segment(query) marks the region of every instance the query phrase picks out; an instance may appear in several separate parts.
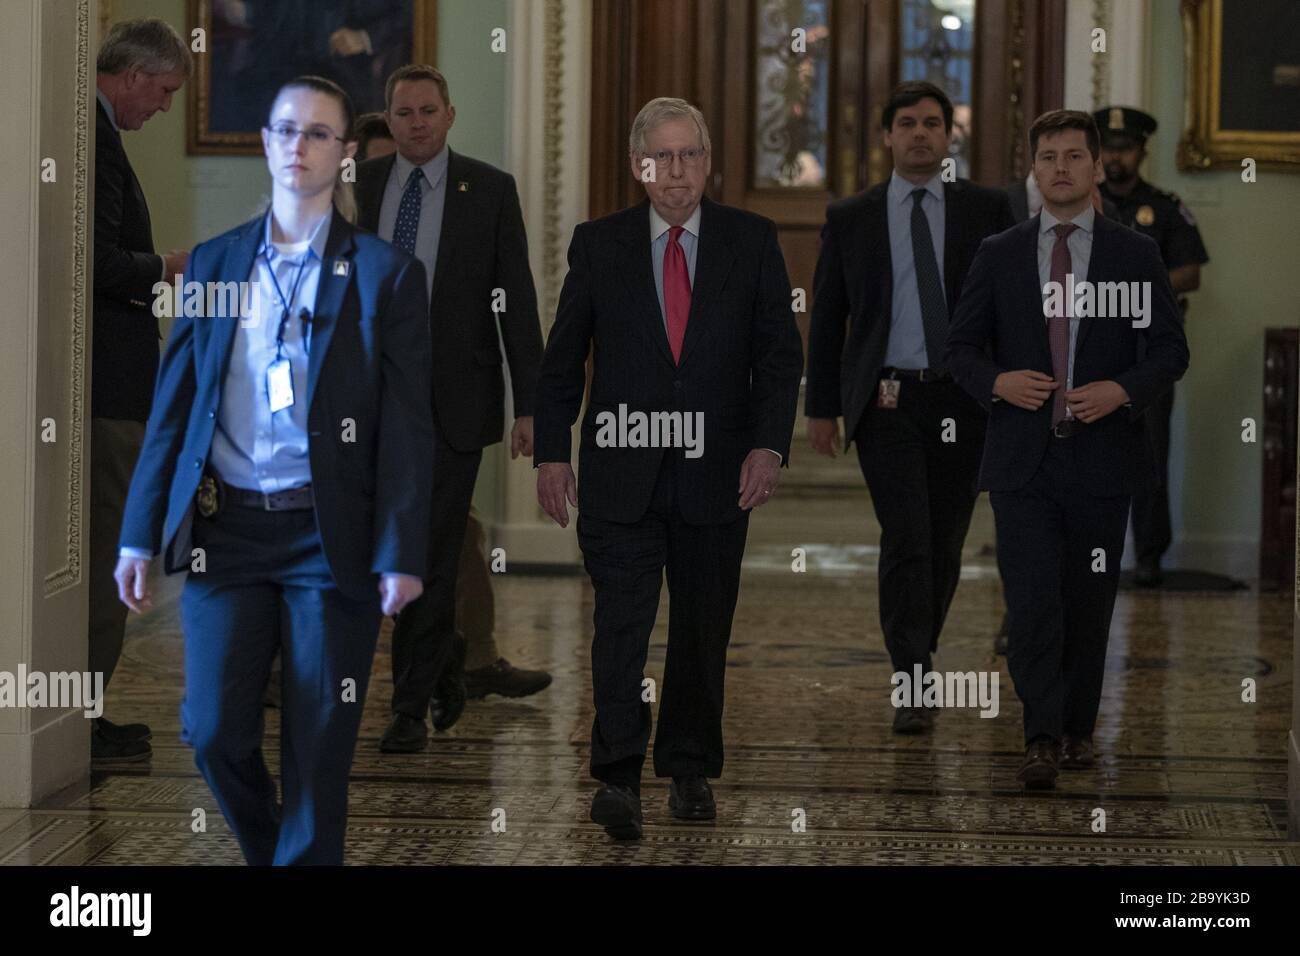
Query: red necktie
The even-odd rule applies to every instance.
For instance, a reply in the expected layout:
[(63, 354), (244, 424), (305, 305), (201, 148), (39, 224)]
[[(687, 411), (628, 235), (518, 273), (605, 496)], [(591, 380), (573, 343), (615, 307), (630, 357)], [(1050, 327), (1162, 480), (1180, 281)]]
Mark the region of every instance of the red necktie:
[(1049, 317), (1049, 335), (1053, 365), (1053, 376), (1059, 384), (1053, 393), (1052, 425), (1058, 424), (1066, 415), (1065, 393), (1068, 374), (1068, 363), (1070, 340), (1070, 317), (1073, 312), (1073, 304), (1066, 295), (1066, 276), (1071, 270), (1071, 257), (1068, 245), (1068, 236), (1079, 227), (1073, 224), (1059, 224), (1053, 227), (1057, 237), (1051, 253), (1050, 280), (1063, 290), (1063, 315)]
[(685, 254), (679, 240), (684, 227), (674, 226), (669, 229), (669, 238), (664, 257), (663, 268), (663, 289), (667, 331), (670, 348), (675, 362), (680, 361), (680, 355), (689, 316), (691, 300), (691, 289)]

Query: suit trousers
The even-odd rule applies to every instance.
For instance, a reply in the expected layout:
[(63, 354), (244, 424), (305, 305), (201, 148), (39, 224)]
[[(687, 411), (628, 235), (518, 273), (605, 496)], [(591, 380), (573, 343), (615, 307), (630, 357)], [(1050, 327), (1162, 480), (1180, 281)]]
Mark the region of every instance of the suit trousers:
[(1155, 399), (1142, 417), (1157, 475), (1157, 483), (1134, 493), (1131, 518), (1138, 565), (1158, 565), (1172, 541), (1172, 533), (1168, 492), (1168, 464), (1171, 418), (1176, 391), (1171, 386)]
[[(910, 673), (917, 663), (927, 671), (960, 577), (962, 550), (977, 495), (976, 480), (984, 444), (987, 416), (979, 406), (952, 380), (925, 382), (902, 380), (898, 406), (890, 409), (869, 406), (854, 437), (861, 467), (880, 526), (879, 595), (881, 626), (894, 670)], [(952, 431), (945, 436), (945, 419), (952, 419)]]
[[(250, 864), (342, 864), (346, 824), (348, 779), (362, 714), (381, 618), (378, 596), (361, 602), (344, 596), (333, 582), (311, 510), (273, 512), (228, 505), (212, 519), (195, 516), (194, 541), (204, 551), (206, 570), (190, 571), (180, 600), (185, 644), (185, 695), (181, 709), (182, 738), (194, 748), (196, 761)], [(281, 658), (281, 803), (262, 754), (264, 690), (277, 649)]]
[(1092, 735), (1100, 702), (1110, 624), (1116, 596), (1130, 496), (1095, 496), (1080, 475), (1074, 438), (1053, 438), (1032, 479), (1015, 492), (990, 492), (997, 530), (997, 554), (1009, 615), (1008, 668), (1023, 706), (1026, 743), (1043, 734), (1060, 740), (1064, 733), (1080, 738)]
[(426, 719), (437, 682), (452, 655), (456, 633), (456, 581), (467, 520), (482, 455), (482, 449), (467, 453), (456, 451), (446, 442), (439, 427), (435, 424), (435, 451), (428, 568), (421, 597), (406, 607), (398, 616), (392, 634), (393, 697), (391, 710), (419, 720)]
[(103, 673), (104, 688), (108, 685), (121, 655), (128, 609), (119, 599), (114, 573), (118, 559), (118, 544), (129, 484), (143, 443), (145, 427), (142, 423), (121, 419), (91, 418), (91, 427), (88, 574), (89, 609), (88, 628), (89, 671)]
[(664, 454), (649, 508), (639, 521), (621, 524), (579, 513), (576, 531), (595, 596), (592, 674), (595, 714), (592, 730), (591, 774), (599, 780), (637, 787), (651, 733), (651, 707), (643, 686), (644, 671), (665, 573), (669, 592), (668, 643), (663, 675), (658, 688), (659, 726), (654, 746), (655, 775), (720, 777), (724, 760), (722, 730), (726, 654), (738, 594), (741, 564), (748, 527), (748, 513), (725, 524), (693, 525), (685, 522), (676, 501), (679, 488), (676, 455)]

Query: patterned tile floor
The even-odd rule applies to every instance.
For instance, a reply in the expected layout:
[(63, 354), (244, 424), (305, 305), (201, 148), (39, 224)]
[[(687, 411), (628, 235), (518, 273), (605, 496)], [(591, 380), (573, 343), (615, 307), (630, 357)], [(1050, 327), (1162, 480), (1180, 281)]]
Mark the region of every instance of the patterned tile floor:
[[(1002, 608), (991, 557), (991, 514), (982, 498), (967, 543), (967, 562), (935, 666), (941, 670), (997, 670), (1000, 679), (1001, 711), (989, 720), (968, 709), (943, 711), (933, 736), (903, 739), (890, 735), (889, 668), (879, 632), (874, 563), (878, 530), (854, 467), (842, 462), (804, 466), (754, 519), (728, 665), (725, 776), (715, 785), (721, 815), (714, 825), (679, 825), (667, 815), (665, 782), (645, 777), (646, 838), (637, 845), (613, 844), (585, 817), (592, 785), (586, 775), (591, 708), (588, 657), (592, 603), (585, 577), (497, 576), (498, 639), (512, 661), (553, 671), (555, 684), (532, 699), (473, 701), (454, 730), (434, 736), (425, 754), (392, 758), (377, 751), (391, 689), (387, 635), (382, 636), (352, 778), (349, 863), (714, 864), (1297, 864), (1300, 852), (1285, 840), (1286, 733), (1291, 704), (1291, 598), (1249, 593), (1173, 595), (1121, 594), (1115, 616), (1097, 741), (1101, 759), (1094, 771), (1064, 775), (1056, 792), (1025, 796), (1015, 785), (1022, 717), (1004, 662), (990, 652)], [(181, 646), (172, 581), (151, 617), (131, 623), (125, 656), (109, 695), (109, 712), (120, 720), (146, 720), (154, 729), (154, 757), (137, 770), (100, 775), (29, 812), (0, 810), (0, 864), (237, 863), (239, 851), (178, 734)], [(660, 623), (653, 637), (647, 674), (660, 675), (667, 631)], [(268, 760), (277, 769), (278, 712), (267, 712)], [(1241, 680), (1258, 681), (1258, 703), (1241, 703)], [(807, 572), (790, 570), (794, 547), (807, 548)], [(198, 810), (207, 814), (206, 833), (191, 829)], [(1098, 809), (1104, 810), (1105, 832), (1094, 832)]]

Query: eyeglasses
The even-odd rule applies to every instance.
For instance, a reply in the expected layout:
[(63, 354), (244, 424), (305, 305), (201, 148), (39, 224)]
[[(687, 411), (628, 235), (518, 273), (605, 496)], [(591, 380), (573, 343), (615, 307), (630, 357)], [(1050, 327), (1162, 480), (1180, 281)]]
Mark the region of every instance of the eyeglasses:
[(305, 129), (301, 129), (289, 123), (279, 123), (267, 129), (280, 143), (288, 145), (301, 133), (310, 145), (323, 146), (331, 140), (346, 142), (343, 138), (337, 136), (327, 127), (316, 126)]
[(671, 166), (674, 157), (679, 158), (683, 166), (690, 168), (697, 166), (702, 162), (707, 151), (702, 148), (686, 148), (675, 153), (670, 150), (660, 150), (647, 155), (654, 160), (659, 169)]

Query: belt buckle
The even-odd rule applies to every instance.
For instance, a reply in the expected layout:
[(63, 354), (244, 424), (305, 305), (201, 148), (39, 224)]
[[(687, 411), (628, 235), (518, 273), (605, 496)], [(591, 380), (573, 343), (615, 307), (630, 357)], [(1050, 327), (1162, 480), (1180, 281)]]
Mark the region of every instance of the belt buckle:
[(1061, 421), (1053, 425), (1052, 430), (1054, 436), (1059, 438), (1070, 437), (1075, 434), (1077, 426), (1077, 420), (1072, 418), (1063, 418)]
[(926, 377), (929, 370), (928, 368), (923, 368), (918, 371), (918, 381), (922, 382), (933, 381), (933, 376)]
[(262, 500), (263, 510), (267, 512), (271, 512), (279, 509), (277, 509), (272, 507), (272, 497), (274, 493), (262, 493)]

